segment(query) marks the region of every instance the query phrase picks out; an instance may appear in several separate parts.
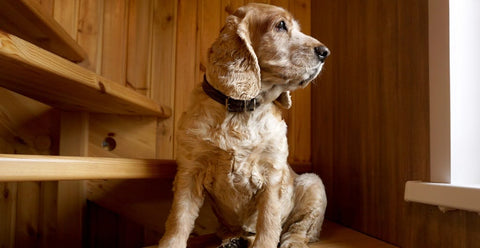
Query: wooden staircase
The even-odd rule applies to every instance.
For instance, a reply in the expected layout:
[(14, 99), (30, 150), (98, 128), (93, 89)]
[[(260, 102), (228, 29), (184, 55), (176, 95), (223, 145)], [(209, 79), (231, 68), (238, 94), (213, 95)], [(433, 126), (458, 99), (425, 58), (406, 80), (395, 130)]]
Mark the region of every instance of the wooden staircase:
[[(29, 0), (13, 1), (2, 1), (0, 3), (0, 71), (0, 86), (65, 111), (81, 111), (111, 114), (119, 114), (153, 116), (160, 118), (167, 118), (171, 116), (172, 110), (167, 106), (160, 106), (152, 100), (128, 88), (94, 73), (75, 63), (81, 61), (85, 58), (85, 52), (51, 16), (43, 14), (37, 2)], [(70, 157), (19, 155), (0, 155), (0, 181), (57, 180), (156, 178), (172, 178), (175, 170), (175, 161), (160, 160), (130, 159), (114, 158)]]

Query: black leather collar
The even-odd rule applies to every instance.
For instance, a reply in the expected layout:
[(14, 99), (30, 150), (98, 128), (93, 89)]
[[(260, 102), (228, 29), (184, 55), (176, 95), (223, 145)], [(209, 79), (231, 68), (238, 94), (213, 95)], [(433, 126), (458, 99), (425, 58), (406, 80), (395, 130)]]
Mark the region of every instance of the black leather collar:
[(246, 112), (253, 111), (261, 104), (255, 98), (248, 100), (237, 100), (225, 95), (210, 85), (205, 76), (204, 75), (204, 80), (202, 84), (202, 87), (205, 93), (211, 98), (221, 104), (224, 105), (229, 112)]

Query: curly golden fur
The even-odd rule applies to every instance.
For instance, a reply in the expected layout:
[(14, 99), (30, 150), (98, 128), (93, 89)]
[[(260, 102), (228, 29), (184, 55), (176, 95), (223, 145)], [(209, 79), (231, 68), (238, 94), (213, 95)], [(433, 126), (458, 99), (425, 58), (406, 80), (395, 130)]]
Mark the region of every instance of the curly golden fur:
[(166, 224), (166, 231), (159, 244), (159, 248), (184, 248), (205, 198), (211, 200), (214, 211), (223, 228), (221, 233), (227, 241), (234, 237), (241, 237), (248, 240), (248, 246), (258, 248), (275, 248), (279, 245), (283, 248), (296, 248), (307, 247), (307, 243), (318, 239), (327, 202), (324, 187), (319, 177), (313, 174), (297, 175), (287, 163), (288, 149), (286, 134), (287, 129), (279, 107), (287, 108), (291, 106), (290, 91), (304, 87), (320, 73), (324, 60), (328, 56), (329, 50), (315, 39), (300, 32), (299, 26), (289, 13), (278, 7), (262, 4), (250, 4), (240, 8), (227, 18), (225, 25), (209, 51), (206, 78), (212, 86), (227, 96), (240, 100), (256, 99), (261, 105), (253, 111), (236, 113), (228, 112), (225, 107), (207, 96), (199, 85), (194, 91), (192, 105), (182, 117), (177, 131), (178, 147), (178, 169), (174, 184), (174, 198), (172, 208)]

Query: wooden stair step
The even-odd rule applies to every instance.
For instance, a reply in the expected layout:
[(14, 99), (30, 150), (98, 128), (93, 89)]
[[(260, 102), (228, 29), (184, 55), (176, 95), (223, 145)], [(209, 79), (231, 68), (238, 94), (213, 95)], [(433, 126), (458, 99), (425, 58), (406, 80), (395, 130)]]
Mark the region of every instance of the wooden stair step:
[(54, 18), (43, 11), (39, 3), (33, 0), (0, 0), (0, 29), (7, 32), (15, 35), (49, 51), (72, 61), (78, 62), (86, 59), (86, 53), (66, 31), (61, 26)]
[(85, 157), (65, 156), (29, 155), (20, 155), (0, 154), (0, 181), (46, 181), (69, 180), (110, 179), (136, 179), (159, 178), (166, 178), (170, 179), (174, 177), (176, 170), (176, 162), (172, 160), (140, 159), (112, 158)]
[[(322, 228), (322, 232), (320, 236), (320, 241), (307, 245), (311, 248), (395, 248), (397, 247), (351, 229), (333, 222), (326, 220)], [(188, 248), (217, 248), (221, 241), (214, 235), (210, 234), (189, 239)], [(146, 248), (154, 248), (158, 246), (147, 246)]]
[(130, 89), (96, 74), (78, 65), (53, 54), (13, 35), (0, 31), (0, 86), (45, 103), (64, 110), (96, 112), (102, 113), (123, 114), (148, 115), (167, 118), (171, 115), (171, 109), (165, 106), (161, 106), (145, 96)]

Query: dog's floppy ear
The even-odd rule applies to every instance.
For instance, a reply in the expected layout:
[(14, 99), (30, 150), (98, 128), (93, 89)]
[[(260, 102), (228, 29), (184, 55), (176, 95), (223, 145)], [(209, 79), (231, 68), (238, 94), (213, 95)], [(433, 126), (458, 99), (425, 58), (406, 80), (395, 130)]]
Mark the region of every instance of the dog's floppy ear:
[(249, 17), (246, 11), (241, 8), (227, 18), (226, 23), (222, 29), (219, 36), (209, 50), (207, 72), (207, 79), (209, 83), (224, 94), (232, 98), (240, 100), (249, 100), (255, 98), (259, 93), (261, 86), (260, 70), (257, 58), (251, 43), (249, 31)]
[(285, 109), (289, 109), (292, 105), (291, 94), (290, 96), (290, 91), (286, 91), (286, 92), (281, 93), (279, 97), (275, 100), (275, 103), (279, 106)]

